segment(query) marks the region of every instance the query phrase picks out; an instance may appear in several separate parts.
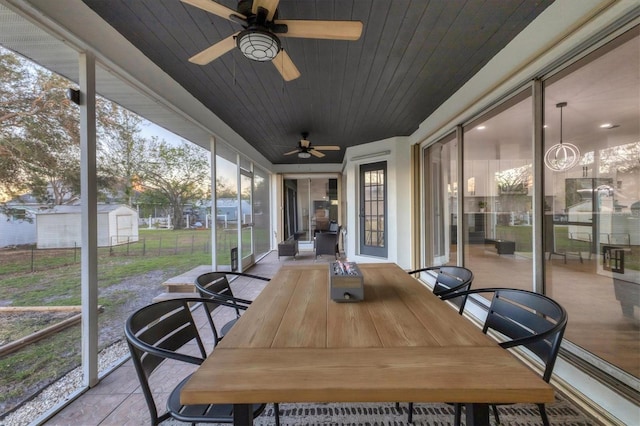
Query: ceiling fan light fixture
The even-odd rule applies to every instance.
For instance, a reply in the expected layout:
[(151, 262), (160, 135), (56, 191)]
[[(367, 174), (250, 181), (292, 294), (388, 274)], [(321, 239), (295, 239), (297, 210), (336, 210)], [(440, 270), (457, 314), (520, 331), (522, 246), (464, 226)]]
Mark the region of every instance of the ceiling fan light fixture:
[(281, 50), (280, 40), (275, 35), (268, 31), (254, 28), (250, 28), (239, 33), (236, 40), (238, 48), (240, 49), (244, 56), (252, 60), (264, 62), (273, 60)]
[(304, 159), (310, 158), (311, 156), (312, 155), (308, 152), (306, 151), (302, 151), (298, 153), (298, 157)]

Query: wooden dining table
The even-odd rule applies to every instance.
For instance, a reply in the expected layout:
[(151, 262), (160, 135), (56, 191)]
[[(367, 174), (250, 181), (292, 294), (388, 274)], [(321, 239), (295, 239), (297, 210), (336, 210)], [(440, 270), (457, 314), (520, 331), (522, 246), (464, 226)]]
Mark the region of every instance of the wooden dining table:
[(338, 304), (329, 297), (329, 266), (324, 264), (283, 265), (217, 347), (192, 376), (181, 392), (182, 404), (234, 403), (234, 424), (245, 426), (253, 423), (251, 404), (268, 402), (444, 402), (465, 404), (467, 424), (489, 424), (489, 403), (548, 403), (554, 400), (553, 388), (490, 337), (482, 333), (480, 328), (451, 305), (435, 296), (428, 287), (393, 263), (358, 264), (364, 279), (364, 301)]

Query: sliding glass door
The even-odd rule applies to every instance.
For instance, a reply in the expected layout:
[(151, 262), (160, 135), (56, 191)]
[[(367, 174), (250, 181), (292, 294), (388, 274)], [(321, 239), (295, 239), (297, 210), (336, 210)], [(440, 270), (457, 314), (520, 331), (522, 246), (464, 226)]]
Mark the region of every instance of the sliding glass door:
[(338, 179), (325, 177), (310, 177), (306, 176), (298, 178), (293, 175), (284, 178), (284, 236), (283, 240), (292, 236), (302, 242), (312, 242), (316, 233), (329, 230), (329, 222), (339, 222), (338, 201)]

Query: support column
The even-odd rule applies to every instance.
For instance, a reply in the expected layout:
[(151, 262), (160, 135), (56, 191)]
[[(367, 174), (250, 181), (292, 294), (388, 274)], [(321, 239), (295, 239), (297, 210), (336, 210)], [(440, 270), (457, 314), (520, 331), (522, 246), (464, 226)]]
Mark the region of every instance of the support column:
[(532, 198), (533, 216), (533, 227), (532, 231), (533, 239), (533, 262), (532, 267), (534, 291), (544, 294), (545, 261), (544, 244), (543, 238), (545, 221), (544, 212), (544, 197), (545, 193), (544, 184), (544, 176), (545, 170), (543, 165), (544, 151), (545, 153), (544, 144), (543, 130), (544, 119), (543, 115), (544, 111), (544, 103), (542, 85), (541, 80), (534, 80), (532, 90), (533, 114), (533, 133), (532, 137), (533, 167), (533, 194)]
[(212, 267), (214, 271), (218, 269), (217, 258), (217, 205), (216, 182), (216, 174), (217, 170), (216, 165), (216, 140), (214, 136), (210, 136), (210, 162), (211, 184), (211, 245)]
[(79, 59), (80, 112), (81, 184), (81, 285), (82, 319), (81, 323), (82, 333), (82, 352), (83, 386), (92, 387), (98, 383), (98, 363), (97, 358), (98, 336), (98, 317), (97, 242), (97, 193), (96, 160), (95, 57), (90, 53), (80, 53)]

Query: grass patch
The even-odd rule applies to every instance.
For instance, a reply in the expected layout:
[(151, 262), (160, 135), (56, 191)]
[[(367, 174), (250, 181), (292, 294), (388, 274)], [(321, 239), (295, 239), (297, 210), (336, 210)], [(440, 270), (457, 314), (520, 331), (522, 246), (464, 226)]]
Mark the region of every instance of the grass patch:
[[(125, 320), (132, 311), (151, 302), (151, 298), (162, 291), (161, 283), (170, 277), (183, 273), (199, 265), (211, 263), (210, 232), (184, 230), (180, 231), (140, 231), (143, 241), (131, 244), (129, 248), (119, 246), (113, 250), (107, 248), (99, 249), (98, 266), (99, 303), (105, 310), (99, 317), (100, 347), (105, 347), (122, 338), (122, 328)], [(64, 306), (81, 304), (80, 250), (47, 250), (32, 256), (32, 250), (24, 250), (0, 251), (0, 304), (14, 306)], [(0, 357), (0, 413), (6, 412), (81, 363), (81, 338), (79, 326), (73, 326), (10, 354)], [(6, 316), (0, 318), (3, 322), (1, 340), (14, 340), (51, 324), (43, 318), (9, 321)], [(219, 261), (231, 258), (228, 237), (219, 248)], [(35, 271), (31, 272), (32, 258), (38, 261)]]
[(36, 343), (29, 345), (27, 350), (22, 350), (12, 353), (0, 358), (0, 408), (6, 408), (7, 402), (31, 393), (52, 382), (80, 364), (80, 326), (73, 326)]

